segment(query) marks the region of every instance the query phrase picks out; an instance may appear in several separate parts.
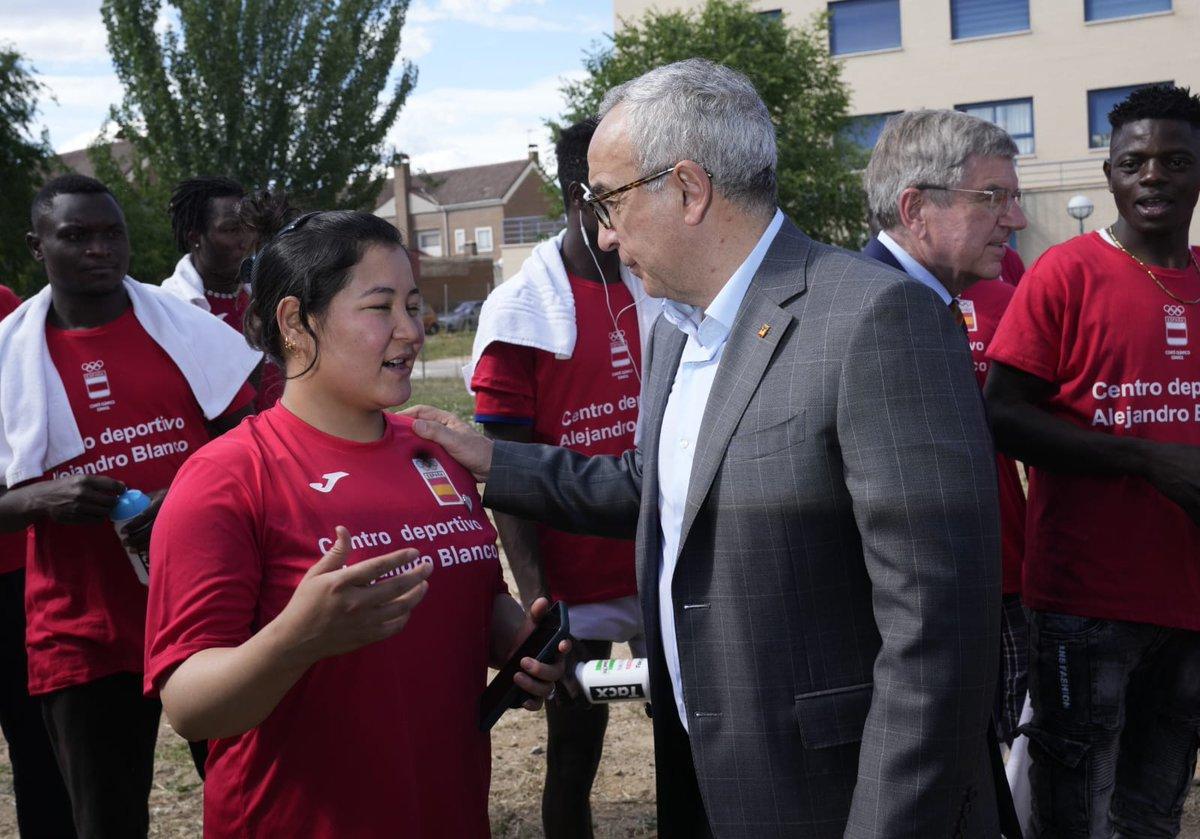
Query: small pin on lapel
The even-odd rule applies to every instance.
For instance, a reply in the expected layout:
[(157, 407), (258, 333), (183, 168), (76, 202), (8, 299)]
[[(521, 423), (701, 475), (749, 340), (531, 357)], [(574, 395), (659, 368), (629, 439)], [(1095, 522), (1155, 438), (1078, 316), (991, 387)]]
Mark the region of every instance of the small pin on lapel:
[(757, 336), (761, 339), (766, 338), (770, 331), (771, 327), (769, 324), (764, 323), (757, 332)]

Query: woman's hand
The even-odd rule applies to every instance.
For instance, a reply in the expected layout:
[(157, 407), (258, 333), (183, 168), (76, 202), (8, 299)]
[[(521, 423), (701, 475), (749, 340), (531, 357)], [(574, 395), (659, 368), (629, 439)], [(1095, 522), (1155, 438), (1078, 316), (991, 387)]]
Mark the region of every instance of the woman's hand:
[(426, 595), (431, 563), (422, 563), (402, 574), (397, 573), (401, 566), (414, 561), (419, 555), (415, 549), (403, 549), (344, 567), (350, 544), (348, 529), (338, 526), (334, 545), (307, 572), (284, 609), (276, 619), (277, 629), (287, 637), (300, 662), (307, 665), (328, 657), (348, 652), (395, 635), (404, 627), (412, 610)]
[[(513, 681), (521, 689), (533, 696), (522, 704), (527, 710), (535, 711), (541, 708), (544, 702), (555, 689), (555, 683), (564, 678), (566, 666), (566, 655), (571, 649), (571, 640), (565, 639), (558, 644), (559, 654), (549, 663), (540, 662), (530, 656), (521, 660), (521, 670), (514, 677)], [(541, 597), (534, 601), (524, 619), (517, 629), (510, 648), (510, 655), (515, 652), (545, 615), (551, 604), (547, 598)], [(511, 598), (506, 596), (509, 601), (515, 603)]]

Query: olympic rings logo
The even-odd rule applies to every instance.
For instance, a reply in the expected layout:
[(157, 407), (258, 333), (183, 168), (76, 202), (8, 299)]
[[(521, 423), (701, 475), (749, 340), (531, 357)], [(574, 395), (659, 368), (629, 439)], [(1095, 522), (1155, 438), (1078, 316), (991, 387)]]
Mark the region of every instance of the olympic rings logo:
[(1164, 305), (1163, 309), (1166, 315), (1177, 317), (1184, 315), (1185, 310), (1183, 306), (1176, 306), (1167, 304), (1169, 305)]
[(104, 367), (104, 363), (101, 359), (97, 361), (87, 362), (82, 364), (81, 367), (84, 373), (93, 373), (100, 372)]

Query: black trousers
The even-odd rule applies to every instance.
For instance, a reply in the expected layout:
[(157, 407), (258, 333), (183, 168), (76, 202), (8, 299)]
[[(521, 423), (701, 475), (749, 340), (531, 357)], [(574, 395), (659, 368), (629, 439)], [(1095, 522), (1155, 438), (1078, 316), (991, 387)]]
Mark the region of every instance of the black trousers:
[(692, 756), (689, 735), (680, 722), (672, 694), (666, 693), (667, 701), (654, 704), (653, 711), (656, 727), (656, 784), (658, 803), (660, 839), (712, 839), (713, 834), (699, 789)]
[(68, 839), (75, 836), (67, 793), (55, 759), (42, 717), (40, 701), (29, 696), (25, 639), (24, 586), (26, 572), (20, 570), (0, 575), (0, 726), (7, 744), (12, 769), (18, 828), (22, 839)]
[(76, 831), (81, 839), (130, 839), (147, 836), (149, 824), (148, 805), (161, 704), (142, 695), (140, 674), (120, 673), (43, 696), (43, 716), (69, 794)]

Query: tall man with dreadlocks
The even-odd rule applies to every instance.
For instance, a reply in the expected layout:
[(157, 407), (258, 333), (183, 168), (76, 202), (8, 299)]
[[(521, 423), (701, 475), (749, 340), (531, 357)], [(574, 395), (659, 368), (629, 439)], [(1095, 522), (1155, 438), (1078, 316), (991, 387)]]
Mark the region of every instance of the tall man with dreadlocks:
[[(240, 272), (241, 263), (252, 251), (256, 234), (246, 226), (239, 210), (246, 193), (240, 183), (224, 177), (204, 176), (184, 180), (176, 186), (168, 206), (176, 246), (182, 255), (173, 274), (161, 284), (165, 290), (213, 314), (240, 333), (249, 300), (249, 285)], [(261, 376), (256, 374), (252, 381), (258, 391), (255, 402), (256, 411), (264, 410), (275, 402), (282, 391), (282, 383), (278, 375), (264, 368)]]
[(998, 448), (1031, 466), (1022, 596), (1031, 613), (1029, 685), (1034, 717), (1025, 730), (1030, 738), (1033, 836), (1175, 836), (1193, 773), (1200, 725), (1200, 422), (1200, 250), (1188, 246), (1188, 230), (1200, 192), (1200, 98), (1183, 89), (1165, 85), (1137, 90), (1112, 110), (1110, 154), (1103, 167), (1119, 216), (1111, 226), (1050, 248), (1025, 275), (989, 347), (992, 366), (986, 388)]

